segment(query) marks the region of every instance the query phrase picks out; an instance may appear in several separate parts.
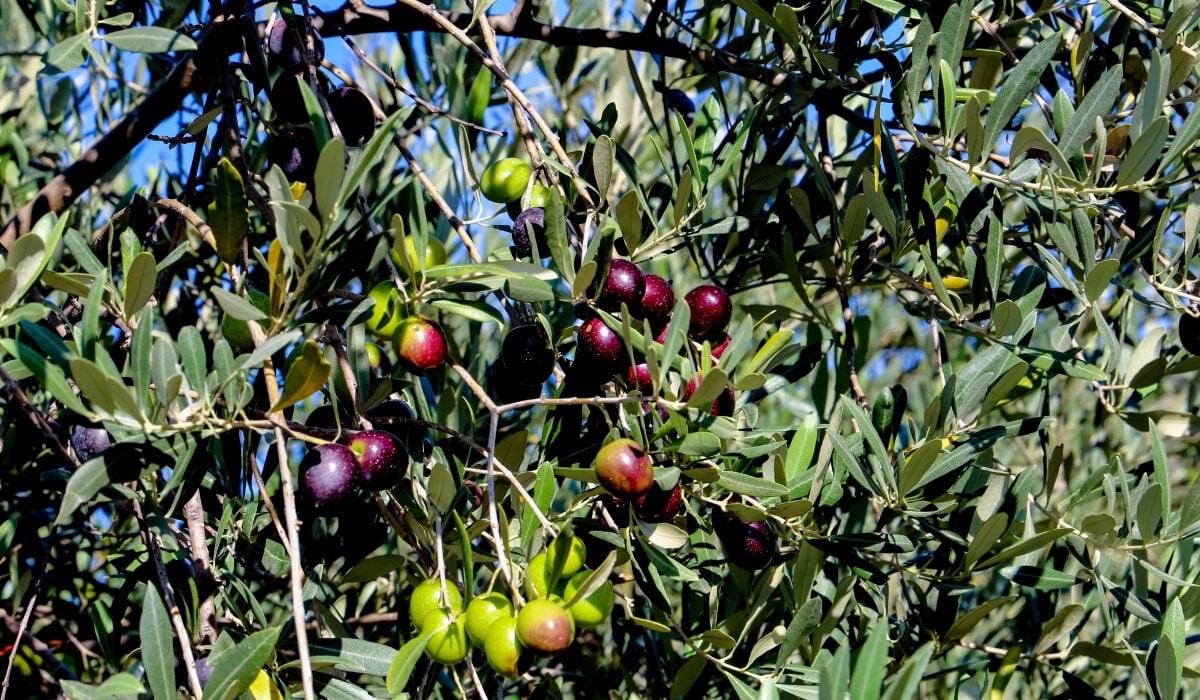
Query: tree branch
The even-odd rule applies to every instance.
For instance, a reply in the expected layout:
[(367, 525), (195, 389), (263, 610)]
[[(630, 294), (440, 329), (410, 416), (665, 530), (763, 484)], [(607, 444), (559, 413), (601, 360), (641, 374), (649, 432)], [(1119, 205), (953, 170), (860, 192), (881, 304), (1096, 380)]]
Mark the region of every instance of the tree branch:
[[(5, 256), (18, 237), (30, 231), (36, 221), (49, 212), (60, 213), (149, 136), (154, 128), (177, 112), (185, 97), (197, 89), (214, 72), (209, 69), (217, 58), (241, 50), (240, 35), (242, 19), (215, 22), (194, 51), (183, 56), (162, 82), (136, 107), (65, 170), (44, 186), (0, 231), (0, 254)], [(702, 71), (730, 73), (772, 86), (781, 86), (790, 75), (719, 50), (693, 46), (649, 33), (549, 25), (533, 20), (529, 13), (486, 17), (495, 35), (529, 39), (556, 46), (586, 46), (647, 53), (694, 62)], [(448, 24), (464, 30), (471, 25), (469, 13), (438, 11), (440, 18), (431, 18), (402, 3), (383, 8), (368, 7), (359, 0), (352, 0), (339, 9), (314, 14), (314, 26), (325, 36), (426, 31), (446, 33)]]

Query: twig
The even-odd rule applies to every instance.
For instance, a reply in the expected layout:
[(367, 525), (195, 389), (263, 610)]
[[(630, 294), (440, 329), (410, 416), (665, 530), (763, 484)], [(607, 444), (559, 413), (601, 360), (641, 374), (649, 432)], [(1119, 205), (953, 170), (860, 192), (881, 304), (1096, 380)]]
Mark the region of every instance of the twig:
[(211, 643), (216, 640), (215, 592), (219, 582), (212, 569), (207, 546), (207, 534), (204, 521), (204, 511), (199, 489), (187, 502), (184, 507), (189, 539), (189, 548), (197, 573), (197, 582), (204, 597), (200, 604), (198, 613), (199, 621), (199, 636), (201, 643)]
[(204, 693), (196, 670), (196, 665), (189, 635), (178, 607), (175, 602), (161, 553), (160, 543), (146, 522), (140, 500), (134, 498), (132, 502), (133, 511), (139, 525), (143, 541), (147, 548), (153, 563), (162, 595), (176, 634), (194, 697), (200, 698)]
[[(293, 618), (301, 670), (302, 684), (305, 700), (315, 697), (314, 691), (312, 667), (307, 638), (306, 618), (303, 589), (305, 576), (300, 561), (299, 527), (295, 499), (295, 487), (292, 480), (284, 432), (286, 422), (280, 412), (272, 412), (267, 417), (274, 423), (275, 442), (287, 530), (285, 541), (289, 542), (289, 565)], [(274, 406), (279, 402), (280, 394), (272, 361), (269, 357), (264, 359), (262, 370), (266, 376), (265, 384), (270, 404)], [(266, 340), (266, 335), (258, 322), (251, 320), (248, 325), (255, 347), (260, 347)], [(264, 489), (261, 496), (265, 502), (270, 500)], [(256, 467), (255, 460), (251, 459), (252, 466)]]

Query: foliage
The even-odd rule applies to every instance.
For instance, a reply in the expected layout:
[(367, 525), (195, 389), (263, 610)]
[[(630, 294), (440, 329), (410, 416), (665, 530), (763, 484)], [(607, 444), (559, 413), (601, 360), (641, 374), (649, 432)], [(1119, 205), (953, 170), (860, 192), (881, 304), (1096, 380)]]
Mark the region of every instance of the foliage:
[[(205, 684), (205, 697), (263, 696), (271, 683), (290, 695), (765, 697), (1172, 697), (1195, 691), (1199, 490), (1195, 485), (1198, 338), (1181, 316), (1197, 315), (1197, 1), (1079, 3), (709, 0), (391, 6), (175, 2), (1, 3), (0, 114), (0, 381), (0, 594), (7, 690), (20, 697), (174, 696)], [(611, 581), (618, 601), (610, 619), (512, 681), (475, 656), (445, 667), (421, 654), (434, 634), (408, 625), (410, 591), (429, 576), (476, 596), (494, 588), (522, 601), (528, 562), (570, 532), (588, 545), (580, 599)], [(409, 458), (404, 481), (328, 518), (309, 513), (294, 489), (306, 449), (373, 424), (398, 431)], [(685, 512), (664, 523), (633, 517), (597, 485), (592, 459), (602, 444), (621, 436), (649, 447), (660, 488), (683, 484)], [(663, 335), (625, 309), (599, 310), (591, 298), (614, 256), (671, 280), (677, 303)], [(545, 199), (545, 238), (527, 260), (514, 259), (510, 224), (520, 210), (481, 197), (480, 174), (506, 156), (530, 161), (537, 177), (524, 196)], [(556, 375), (529, 398), (504, 397), (498, 359), (508, 327), (541, 323), (556, 349)], [(575, 353), (577, 321), (601, 317), (650, 369), (649, 387), (588, 373)], [(438, 321), (452, 361), (418, 376), (394, 342), (367, 333), (413, 313)], [(689, 337), (686, 290), (717, 282), (735, 299), (728, 348)], [(343, 82), (363, 88), (379, 113), (373, 138), (347, 148), (323, 94)], [(775, 550), (759, 572), (732, 563), (717, 532), (729, 517), (766, 524)], [(265, 51), (268, 25), (307, 13), (326, 43), (325, 64), (309, 45), (298, 68)], [(286, 173), (273, 147), (287, 125), (308, 127), (319, 154)], [(291, 114), (271, 85), (299, 69)], [(737, 395), (732, 416), (710, 409), (728, 387)], [(335, 420), (306, 426), (313, 411), (330, 405)], [(415, 416), (378, 413), (402, 398)]]

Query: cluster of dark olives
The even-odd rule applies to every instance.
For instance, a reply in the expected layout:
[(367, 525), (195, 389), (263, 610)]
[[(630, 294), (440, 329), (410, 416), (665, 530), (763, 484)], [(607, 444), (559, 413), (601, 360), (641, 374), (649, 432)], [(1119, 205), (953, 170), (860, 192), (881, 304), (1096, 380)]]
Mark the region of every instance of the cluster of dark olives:
[(382, 430), (368, 430), (355, 433), (344, 443), (329, 443), (318, 445), (308, 450), (300, 464), (300, 491), (302, 499), (311, 506), (315, 514), (334, 514), (354, 500), (360, 490), (375, 491), (385, 490), (398, 484), (407, 471), (408, 455), (394, 435)]
[(324, 41), (309, 19), (293, 16), (280, 17), (271, 25), (266, 42), (266, 58), (273, 77), (268, 96), (278, 126), (268, 148), (269, 161), (281, 169), (289, 181), (311, 184), (319, 154), (308, 108), (304, 100), (302, 84), (312, 78), (316, 87), (322, 92), (330, 113), (347, 145), (354, 146), (369, 140), (376, 130), (375, 108), (370, 98), (361, 90), (352, 86), (329, 88), (327, 78), (318, 68), (324, 58)]

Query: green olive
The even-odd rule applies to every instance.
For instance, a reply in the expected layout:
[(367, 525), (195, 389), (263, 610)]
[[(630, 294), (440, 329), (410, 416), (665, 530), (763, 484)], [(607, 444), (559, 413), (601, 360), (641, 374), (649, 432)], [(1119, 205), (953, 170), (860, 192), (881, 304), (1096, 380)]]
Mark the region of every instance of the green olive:
[(483, 174), (480, 183), (481, 191), (484, 197), (493, 202), (503, 204), (519, 200), (524, 194), (528, 186), (532, 171), (530, 165), (520, 158), (504, 158), (489, 166)]

